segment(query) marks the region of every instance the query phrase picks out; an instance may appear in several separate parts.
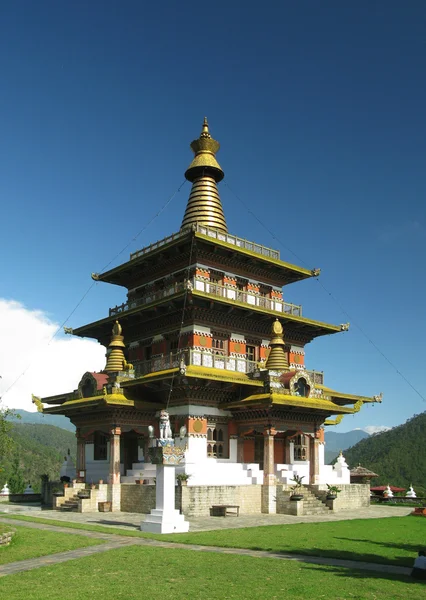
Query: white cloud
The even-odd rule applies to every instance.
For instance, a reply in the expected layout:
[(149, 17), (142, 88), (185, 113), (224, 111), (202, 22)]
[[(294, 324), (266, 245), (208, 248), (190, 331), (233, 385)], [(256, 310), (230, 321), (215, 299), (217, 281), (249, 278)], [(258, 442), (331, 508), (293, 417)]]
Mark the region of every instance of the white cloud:
[(371, 425), (363, 428), (364, 431), (371, 435), (375, 433), (377, 433), (390, 430), (392, 428), (387, 426), (381, 425), (377, 426)]
[[(4, 406), (34, 411), (35, 407), (31, 402), (31, 393), (42, 397), (74, 390), (85, 371), (100, 371), (105, 366), (105, 348), (94, 341), (64, 335), (60, 333), (49, 343), (59, 325), (51, 321), (43, 311), (26, 309), (19, 301), (0, 299), (0, 376), (0, 395)], [(6, 392), (24, 370), (24, 375)]]

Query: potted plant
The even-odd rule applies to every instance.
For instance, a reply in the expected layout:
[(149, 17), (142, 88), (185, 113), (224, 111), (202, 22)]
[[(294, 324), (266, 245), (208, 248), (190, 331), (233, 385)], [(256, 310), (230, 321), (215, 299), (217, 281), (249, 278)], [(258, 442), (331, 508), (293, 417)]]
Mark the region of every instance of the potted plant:
[(81, 499), (88, 499), (91, 497), (91, 493), (89, 489), (82, 489), (78, 491), (77, 496)]
[(300, 476), (294, 473), (292, 481), (294, 481), (295, 485), (290, 488), (292, 492), (291, 497), (290, 495), (290, 500), (295, 501), (302, 500), (304, 496), (301, 492), (303, 488), (303, 484), (302, 481), (304, 478), (304, 476)]
[(329, 500), (334, 500), (337, 498), (337, 494), (341, 492), (341, 491), (338, 487), (334, 485), (326, 484), (327, 486), (327, 492), (326, 499)]
[(64, 496), (64, 492), (62, 488), (57, 486), (52, 489), (52, 495), (56, 497), (62, 497)]
[(191, 476), (191, 475), (185, 473), (181, 473), (177, 475), (176, 479), (179, 486), (186, 486), (188, 481)]
[(143, 472), (142, 470), (139, 474), (139, 478), (135, 479), (135, 483), (138, 485), (142, 485), (144, 483), (143, 476)]

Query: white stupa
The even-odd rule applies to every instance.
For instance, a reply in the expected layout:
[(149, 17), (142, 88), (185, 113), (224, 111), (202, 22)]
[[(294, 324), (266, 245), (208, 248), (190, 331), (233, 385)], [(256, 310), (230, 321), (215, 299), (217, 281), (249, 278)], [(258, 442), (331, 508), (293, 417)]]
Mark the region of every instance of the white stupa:
[(67, 456), (64, 457), (64, 461), (60, 470), (60, 477), (66, 476), (70, 478), (70, 480), (74, 479), (76, 476), (76, 468), (74, 463), (70, 455), (70, 451), (68, 448), (68, 451)]
[(7, 483), (7, 481), (0, 492), (0, 495), (10, 495), (10, 491), (8, 487)]
[(386, 490), (385, 488), (384, 494), (389, 498), (393, 497), (394, 495), (388, 483)]
[(406, 494), (406, 497), (415, 498), (416, 498), (416, 494), (411, 484), (410, 487)]

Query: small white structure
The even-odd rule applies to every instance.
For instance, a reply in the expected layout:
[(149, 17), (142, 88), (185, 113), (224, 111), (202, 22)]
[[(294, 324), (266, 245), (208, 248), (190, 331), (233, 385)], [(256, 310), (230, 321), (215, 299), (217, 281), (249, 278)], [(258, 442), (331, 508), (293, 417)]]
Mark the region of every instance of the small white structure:
[(393, 497), (394, 495), (389, 485), (389, 483), (387, 487), (384, 491), (384, 495), (388, 497), (389, 498)]
[(76, 477), (76, 468), (74, 463), (71, 458), (70, 454), (70, 450), (68, 448), (68, 454), (64, 457), (64, 461), (61, 467), (60, 472), (60, 477), (61, 477), (65, 476), (70, 478), (70, 480), (75, 479)]
[(10, 491), (8, 486), (7, 483), (7, 481), (0, 492), (0, 495), (10, 495)]
[(406, 497), (412, 498), (416, 498), (416, 494), (411, 484), (410, 487), (406, 494)]
[(24, 495), (34, 494), (35, 493), (31, 485), (32, 484), (28, 484), (24, 491)]

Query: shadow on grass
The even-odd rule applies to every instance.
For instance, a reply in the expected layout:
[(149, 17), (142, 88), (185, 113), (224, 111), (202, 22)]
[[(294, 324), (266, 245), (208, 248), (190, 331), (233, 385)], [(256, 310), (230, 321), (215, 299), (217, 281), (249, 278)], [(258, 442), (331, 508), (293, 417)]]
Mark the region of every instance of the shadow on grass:
[(344, 560), (358, 562), (363, 562), (402, 567), (412, 567), (419, 548), (415, 545), (413, 551), (413, 556), (401, 556), (387, 557), (380, 554), (366, 553), (358, 553), (354, 551), (337, 550), (320, 548), (315, 547), (309, 548), (289, 548), (279, 551), (254, 546), (250, 546), (250, 549), (258, 551), (270, 552), (278, 554), (289, 555), (293, 554), (296, 555), (310, 557), (317, 557), (334, 560)]
[(394, 548), (417, 554), (418, 550), (426, 550), (426, 540), (424, 544), (407, 544), (395, 542), (387, 542), (361, 539), (341, 537), (337, 537), (334, 539), (338, 539), (353, 542), (367, 543), (389, 548)]
[(403, 582), (405, 584), (409, 583), (423, 586), (426, 592), (426, 582), (421, 581), (413, 578), (409, 575), (394, 573), (375, 571), (356, 569), (350, 569), (343, 567), (328, 566), (308, 563), (304, 563), (301, 568), (316, 571), (314, 572), (322, 571), (327, 574), (333, 574), (338, 577), (347, 578), (360, 579), (358, 580), (377, 579)]
[(112, 520), (100, 519), (101, 520), (97, 520), (87, 521), (96, 525), (107, 525), (119, 527), (127, 527), (131, 528), (135, 530), (139, 530), (139, 526), (134, 523), (129, 522)]

